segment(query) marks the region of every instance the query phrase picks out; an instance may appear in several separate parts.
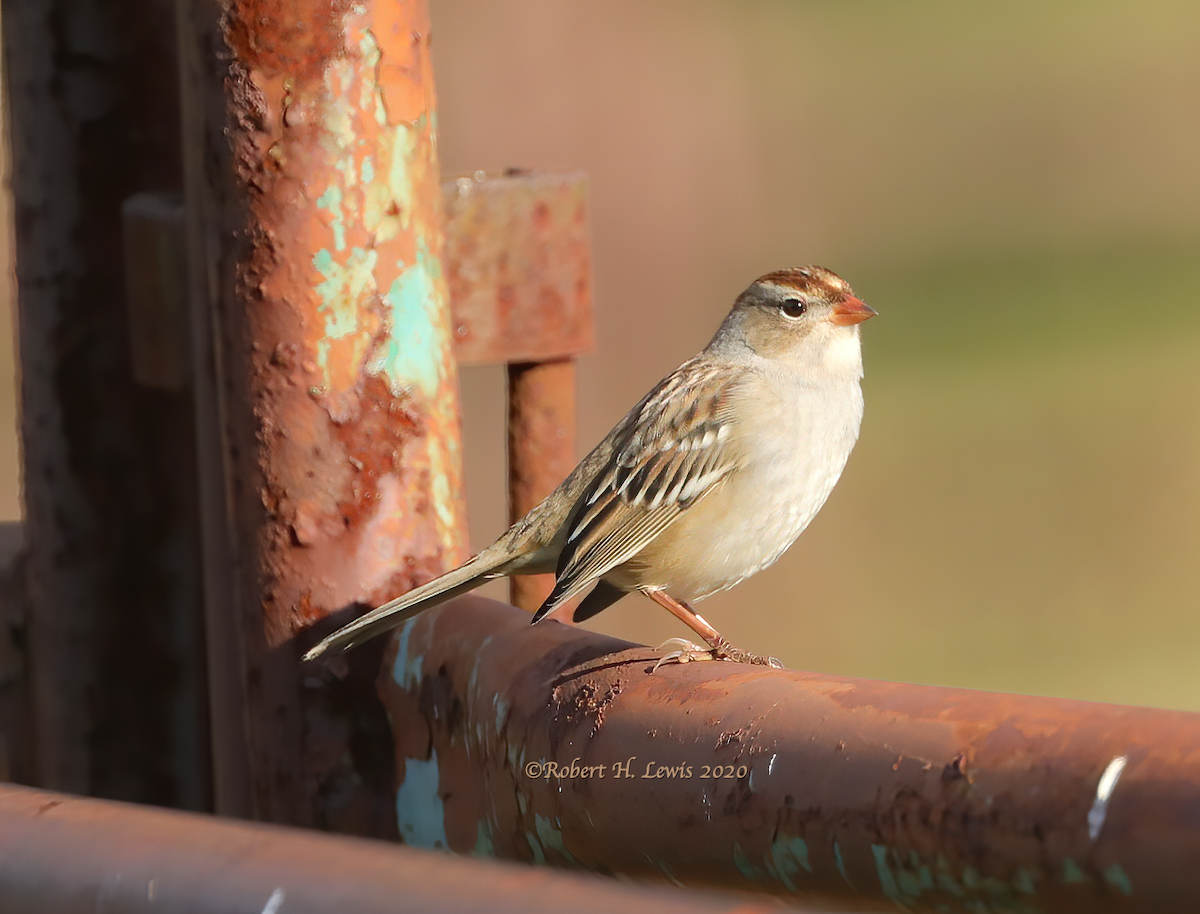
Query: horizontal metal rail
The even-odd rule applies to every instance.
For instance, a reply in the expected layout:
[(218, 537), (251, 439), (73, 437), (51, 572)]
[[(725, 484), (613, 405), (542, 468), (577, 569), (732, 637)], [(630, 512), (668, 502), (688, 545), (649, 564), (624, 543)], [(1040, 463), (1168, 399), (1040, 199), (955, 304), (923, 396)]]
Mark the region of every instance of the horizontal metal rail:
[(460, 851), (671, 880), (682, 885), (754, 888), (795, 898), (890, 901), (914, 910), (1147, 911), (1195, 910), (1200, 901), (1200, 714), (882, 682), (712, 662), (654, 667), (655, 652), (560, 624), (529, 625), (529, 616), (503, 604), (468, 596), (414, 619), (391, 647), (382, 690), (397, 738), (400, 828), (406, 841)]
[(65, 795), (0, 784), (0, 909), (8, 914), (124, 914), (152, 911), (162, 914), (356, 914), (476, 911), (560, 914), (612, 914), (616, 911), (652, 910), (657, 914), (760, 910), (735, 897), (636, 886), (588, 876), (464, 859), (367, 840)]

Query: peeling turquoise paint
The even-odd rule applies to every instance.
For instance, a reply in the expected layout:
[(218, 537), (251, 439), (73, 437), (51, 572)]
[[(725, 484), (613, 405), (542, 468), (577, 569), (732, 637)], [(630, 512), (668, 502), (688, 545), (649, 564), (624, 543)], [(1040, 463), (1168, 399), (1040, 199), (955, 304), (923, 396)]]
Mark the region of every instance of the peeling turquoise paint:
[(486, 819), (481, 819), (477, 825), (477, 836), (475, 845), (472, 851), (473, 855), (479, 857), (495, 857), (491, 825)]
[[(905, 906), (916, 904), (929, 892), (938, 891), (956, 897), (963, 908), (974, 911), (1037, 911), (1028, 896), (1036, 894), (1037, 871), (1027, 867), (1019, 868), (1009, 881), (992, 875), (982, 876), (976, 867), (965, 866), (957, 880), (945, 855), (939, 854), (933, 871), (916, 850), (910, 850), (905, 860), (884, 845), (873, 844), (871, 848), (881, 891), (890, 901)], [(945, 903), (938, 903), (938, 909), (947, 907)], [(948, 906), (955, 911), (960, 907)]]
[(399, 686), (407, 691), (413, 691), (421, 682), (423, 671), (423, 656), (419, 655), (409, 660), (409, 640), (416, 619), (404, 623), (400, 630), (400, 640), (392, 673), (393, 680)]
[(445, 829), (445, 813), (443, 801), (439, 794), (439, 775), (436, 749), (433, 749), (430, 760), (404, 759), (404, 779), (397, 792), (396, 805), (400, 833), (405, 843), (412, 846), (439, 849), (449, 849)]
[(937, 872), (935, 878), (936, 888), (960, 898), (965, 897), (966, 890), (955, 877), (948, 861), (944, 855), (939, 854), (936, 861)]
[(734, 842), (733, 849), (733, 857), (735, 865), (741, 874), (746, 878), (752, 881), (757, 881), (759, 877), (755, 869), (751, 864), (747, 856), (739, 843)]
[(374, 271), (378, 253), (355, 246), (351, 251), (344, 264), (337, 262), (328, 250), (322, 249), (314, 255), (312, 263), (324, 278), (315, 288), (321, 300), (317, 310), (325, 319), (324, 334), (317, 345), (317, 362), (323, 374), (326, 389), (330, 387), (330, 374), (329, 355), (333, 342), (358, 332), (358, 303), (375, 285)]
[(544, 852), (534, 833), (526, 831), (525, 836), (527, 842), (531, 849), (534, 859), (535, 865), (546, 865), (546, 860)]
[(882, 893), (890, 900), (897, 903), (903, 903), (908, 899), (900, 890), (898, 883), (888, 867), (887, 860), (888, 852), (886, 847), (879, 845), (872, 844), (871, 848), (875, 862), (877, 875)]
[(838, 844), (835, 840), (833, 847), (836, 867), (839, 873), (848, 886), (853, 886), (847, 875), (843, 858)]
[(537, 841), (543, 851), (542, 859), (538, 862), (545, 862), (544, 850), (552, 850), (557, 852), (570, 864), (577, 865), (578, 863), (571, 853), (566, 849), (560, 828), (547, 817), (535, 813), (534, 817)]
[(802, 869), (810, 873), (812, 869), (808, 856), (807, 843), (801, 837), (781, 838), (776, 839), (771, 845), (769, 866), (774, 876), (793, 892), (798, 888), (792, 878)]
[(332, 217), (331, 227), (334, 235), (334, 245), (336, 250), (343, 251), (346, 245), (345, 238), (345, 220), (342, 207), (343, 197), (343, 192), (341, 187), (335, 184), (329, 187), (316, 201), (317, 207), (330, 213)]
[(687, 886), (674, 875), (668, 864), (665, 860), (659, 860), (654, 862), (667, 879), (673, 884), (680, 888), (686, 888)]
[(441, 267), (424, 251), (418, 248), (417, 261), (408, 267), (394, 280), (385, 297), (391, 309), (391, 338), (383, 354), (368, 367), (373, 373), (386, 375), (393, 393), (397, 396), (414, 384), (429, 398), (436, 398), (442, 371), (442, 320), (437, 307), (438, 298), (435, 282)]
[(374, 182), (374, 168), (372, 158), (370, 155), (364, 157), (361, 167), (361, 180), (364, 185), (368, 185)]
[(1112, 864), (1104, 869), (1103, 876), (1106, 882), (1115, 888), (1127, 897), (1131, 897), (1133, 893), (1131, 882), (1123, 867), (1118, 864)]
[(1062, 880), (1064, 884), (1081, 884), (1087, 881), (1086, 876), (1073, 859), (1068, 857), (1064, 860)]
[(507, 759), (510, 766), (514, 771), (523, 771), (526, 759), (523, 740), (516, 740), (508, 743), (507, 754)]
[(923, 864), (918, 853), (910, 850), (909, 862), (907, 867), (897, 865), (896, 878), (902, 892), (911, 897), (915, 898), (933, 888), (933, 879), (929, 868)]
[(1027, 867), (1020, 867), (1012, 881), (1014, 887), (1019, 893), (1032, 895), (1036, 893), (1036, 881), (1037, 875), (1035, 871)]
[(359, 43), (359, 49), (364, 67), (369, 69), (372, 74), (372, 78), (363, 78), (360, 94), (359, 108), (364, 111), (370, 111), (378, 96), (382, 94), (374, 91), (378, 81), (378, 68), (381, 58), (381, 54), (377, 40), (373, 33), (370, 29), (365, 29)]
[(496, 733), (498, 734), (502, 732), (509, 715), (509, 705), (498, 693), (494, 699)]

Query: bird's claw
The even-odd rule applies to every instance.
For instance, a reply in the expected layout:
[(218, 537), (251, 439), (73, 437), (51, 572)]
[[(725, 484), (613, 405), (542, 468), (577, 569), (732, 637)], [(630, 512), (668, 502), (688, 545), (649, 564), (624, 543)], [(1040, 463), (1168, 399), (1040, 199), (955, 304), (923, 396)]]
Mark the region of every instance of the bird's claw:
[(685, 663), (693, 661), (705, 661), (717, 659), (713, 651), (681, 638), (670, 638), (655, 649), (661, 651), (671, 647), (676, 648), (660, 658), (651, 669), (651, 673), (656, 672), (661, 665), (676, 663)]
[(713, 658), (730, 660), (734, 662), (765, 666), (775, 669), (785, 669), (784, 665), (778, 658), (771, 656), (762, 656), (745, 651), (723, 640), (712, 649)]

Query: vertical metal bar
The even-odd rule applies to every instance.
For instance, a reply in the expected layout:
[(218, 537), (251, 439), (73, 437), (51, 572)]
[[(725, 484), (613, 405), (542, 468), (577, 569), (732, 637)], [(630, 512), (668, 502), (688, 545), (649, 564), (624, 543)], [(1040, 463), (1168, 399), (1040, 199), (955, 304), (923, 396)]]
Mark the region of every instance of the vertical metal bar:
[(180, 0), (187, 128), (187, 192), (197, 326), (212, 342), (200, 370), (205, 379), (202, 461), (215, 472), (205, 497), (209, 550), (210, 674), (239, 681), (212, 695), (219, 750), (222, 810), (368, 833), (395, 835), (388, 724), (361, 655), (352, 668), (332, 667), (302, 680), (295, 634), (339, 609), (381, 601), (426, 580), (465, 557), (457, 388), (446, 287), (441, 268), (441, 201), (434, 141), (435, 111), (426, 0), (282, 5), (274, 0)]
[[(575, 463), (575, 364), (571, 358), (544, 362), (510, 363), (507, 367), (508, 399), (507, 453), (508, 457), (508, 490), (510, 523), (518, 520), (543, 499), (569, 474)], [(514, 605), (531, 612), (537, 609), (553, 587), (554, 575), (517, 576), (510, 580), (510, 600)]]
[(180, 180), (178, 115), (170, 0), (50, 0), (5, 6), (3, 19), (16, 224), (22, 431), (29, 609), (29, 650), (39, 782), (61, 789), (191, 807), (207, 806), (202, 689), (189, 665), (199, 626), (198, 548), (189, 518), (195, 512), (193, 427), (189, 393), (142, 389), (131, 379), (120, 214), (122, 201), (137, 191), (176, 187)]

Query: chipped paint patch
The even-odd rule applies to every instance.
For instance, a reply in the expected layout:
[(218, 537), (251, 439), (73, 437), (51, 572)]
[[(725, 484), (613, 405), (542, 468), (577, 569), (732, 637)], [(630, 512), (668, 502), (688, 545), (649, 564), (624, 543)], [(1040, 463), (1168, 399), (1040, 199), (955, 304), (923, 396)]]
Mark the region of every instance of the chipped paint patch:
[(1085, 875), (1073, 858), (1068, 857), (1064, 860), (1062, 880), (1064, 884), (1082, 884), (1088, 882)]
[(741, 845), (737, 842), (734, 842), (733, 849), (733, 858), (736, 867), (743, 876), (749, 880), (756, 881), (759, 879), (759, 874), (755, 867), (751, 864)]
[(944, 855), (939, 854), (936, 861), (937, 872), (935, 878), (936, 887), (942, 891), (960, 898), (965, 897), (966, 891), (954, 875), (949, 862)]
[(1105, 882), (1117, 889), (1122, 894), (1127, 897), (1131, 897), (1133, 893), (1131, 882), (1127, 874), (1119, 864), (1112, 864), (1103, 870), (1103, 875)]
[(473, 855), (479, 857), (494, 857), (495, 855), (491, 825), (486, 819), (481, 818), (477, 824), (477, 831), (476, 842), (472, 852)]
[(843, 857), (837, 842), (835, 840), (833, 847), (836, 867), (843, 880), (849, 887), (854, 888), (847, 875)]
[(327, 249), (321, 249), (312, 258), (313, 267), (325, 278), (315, 288), (321, 300), (316, 310), (324, 319), (324, 333), (317, 343), (317, 364), (323, 376), (325, 390), (338, 392), (351, 386), (349, 377), (364, 360), (371, 342), (369, 334), (360, 333), (360, 305), (363, 299), (374, 291), (374, 273), (377, 257), (376, 251), (356, 247), (351, 250), (344, 263), (339, 263)]
[(547, 817), (535, 814), (534, 818), (537, 836), (542, 848), (555, 851), (559, 854), (568, 862), (573, 865), (579, 865), (571, 853), (566, 848), (560, 827)]
[(1036, 871), (1029, 867), (1020, 867), (1012, 881), (1013, 886), (1016, 891), (1022, 894), (1032, 895), (1036, 893), (1036, 883), (1037, 875)]
[(409, 659), (409, 641), (416, 619), (411, 619), (399, 629), (399, 643), (395, 660), (393, 664), (392, 677), (394, 682), (403, 689), (415, 692), (416, 687), (420, 684), (423, 673), (423, 657), (419, 655), (413, 658)]
[(398, 395), (413, 384), (429, 398), (436, 397), (440, 381), (439, 357), (442, 351), (444, 318), (441, 312), (432, 260), (419, 250), (416, 262), (406, 268), (394, 279), (385, 296), (391, 311), (391, 337), (384, 352), (373, 360), (372, 373), (382, 373), (388, 378), (394, 394)]
[(897, 903), (903, 903), (908, 899), (901, 893), (898, 883), (888, 867), (887, 859), (888, 853), (887, 848), (883, 846), (872, 844), (871, 849), (874, 859), (881, 892), (889, 899)]
[(680, 888), (687, 888), (687, 886), (674, 875), (666, 861), (661, 859), (654, 862), (657, 867), (670, 882)]
[(436, 749), (432, 749), (430, 760), (404, 759), (404, 779), (397, 792), (396, 807), (400, 834), (406, 844), (423, 848), (445, 849), (449, 847), (445, 829), (445, 811), (443, 801), (439, 794), (439, 773)]
[(798, 888), (792, 878), (802, 869), (810, 873), (812, 869), (808, 856), (807, 844), (804, 839), (797, 836), (788, 838), (778, 837), (770, 847), (770, 859), (768, 865), (773, 875), (783, 883), (788, 890), (794, 891)]

